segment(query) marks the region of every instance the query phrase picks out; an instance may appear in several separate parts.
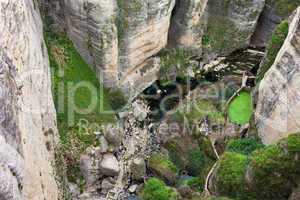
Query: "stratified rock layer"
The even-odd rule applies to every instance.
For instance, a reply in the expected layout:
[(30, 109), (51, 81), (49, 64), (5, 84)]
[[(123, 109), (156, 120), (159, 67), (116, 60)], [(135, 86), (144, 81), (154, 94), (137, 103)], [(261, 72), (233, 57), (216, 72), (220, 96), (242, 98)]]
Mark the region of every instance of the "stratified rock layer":
[(33, 200), (58, 199), (58, 191), (53, 172), (52, 164), (53, 158), (54, 143), (57, 132), (55, 125), (55, 120), (56, 116), (51, 93), (50, 74), (48, 57), (46, 47), (44, 43), (41, 18), (35, 1), (25, 0), (2, 0), (0, 6), (0, 106), (0, 136), (1, 140), (0, 161), (1, 166), (0, 175), (1, 182), (0, 191), (0, 199), (28, 199)]
[(299, 97), (300, 86), (299, 82), (300, 78), (300, 50), (300, 8), (298, 8), (294, 17), (290, 24), (289, 33), (286, 40), (277, 56), (277, 57), (273, 65), (265, 75), (264, 79), (261, 82), (259, 88), (259, 94), (256, 115), (257, 126), (259, 134), (265, 144), (269, 144), (277, 142), (280, 139), (292, 133), (298, 132), (300, 129), (300, 112), (299, 114), (300, 104)]

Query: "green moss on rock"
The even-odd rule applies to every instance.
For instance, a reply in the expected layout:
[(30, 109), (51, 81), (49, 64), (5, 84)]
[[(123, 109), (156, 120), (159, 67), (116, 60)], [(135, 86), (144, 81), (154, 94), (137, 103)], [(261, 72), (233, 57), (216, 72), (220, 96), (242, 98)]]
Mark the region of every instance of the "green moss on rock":
[(271, 38), (269, 42), (268, 43), (266, 51), (266, 56), (258, 72), (257, 76), (257, 80), (258, 82), (262, 80), (263, 79), (265, 74), (271, 67), (275, 61), (276, 58), (278, 53), (280, 50), (288, 34), (289, 28), (289, 26), (288, 21), (282, 21), (277, 27), (273, 33)]
[(161, 154), (156, 153), (151, 156), (149, 160), (149, 169), (157, 176), (162, 179), (169, 184), (173, 184), (176, 182), (177, 172), (178, 174), (178, 169), (175, 164), (171, 161), (165, 156)]
[(145, 200), (175, 200), (179, 199), (176, 193), (162, 181), (156, 178), (150, 178), (146, 183), (144, 188), (143, 191), (142, 199)]
[(220, 193), (226, 195), (226, 196), (235, 197), (242, 195), (245, 191), (244, 186), (245, 188), (245, 176), (247, 168), (248, 162), (248, 157), (242, 154), (226, 152), (221, 158), (220, 161), (217, 172), (217, 186)]
[(233, 139), (229, 140), (227, 145), (226, 147), (226, 151), (231, 152), (239, 153), (247, 155), (251, 154), (254, 150), (260, 149), (264, 147), (264, 145), (256, 139), (254, 138), (247, 138), (243, 139)]
[(252, 155), (252, 158), (250, 164), (251, 174), (253, 174), (253, 181), (252, 186), (258, 197), (268, 200), (277, 199), (279, 200), (288, 198), (300, 177), (300, 158), (299, 160), (300, 152), (300, 137), (299, 133), (294, 135), (291, 135), (287, 138), (282, 140), (276, 145), (272, 145), (260, 150), (255, 151)]

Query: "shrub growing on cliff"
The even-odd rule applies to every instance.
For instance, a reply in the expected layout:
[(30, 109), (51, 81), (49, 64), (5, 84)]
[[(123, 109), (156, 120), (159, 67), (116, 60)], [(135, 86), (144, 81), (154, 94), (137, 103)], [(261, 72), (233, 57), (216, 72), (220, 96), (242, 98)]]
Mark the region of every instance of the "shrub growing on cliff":
[(245, 177), (247, 167), (248, 163), (248, 159), (247, 156), (241, 154), (235, 153), (226, 152), (222, 157), (219, 164), (219, 167), (217, 171), (217, 186), (220, 193), (230, 197), (238, 197), (242, 195), (244, 195)]
[(289, 26), (289, 25), (288, 21), (282, 21), (277, 27), (273, 33), (271, 39), (268, 44), (267, 47), (266, 51), (266, 55), (265, 59), (260, 67), (260, 68), (257, 75), (257, 81), (261, 81), (264, 77), (265, 74), (270, 68), (273, 64), (277, 56), (277, 55), (281, 48), (288, 34)]
[(144, 188), (142, 198), (143, 196), (143, 200), (176, 200), (178, 199), (176, 193), (162, 181), (156, 178), (150, 178), (146, 183)]
[(152, 172), (156, 175), (161, 178), (169, 184), (174, 184), (176, 180), (176, 177), (178, 172), (178, 168), (174, 165), (172, 161), (171, 161), (165, 156), (161, 154), (157, 153), (152, 155), (151, 156), (149, 160), (149, 167)]
[(253, 187), (258, 197), (261, 199), (271, 200), (276, 199), (280, 200), (283, 199), (287, 199), (295, 186), (300, 177), (300, 158), (299, 160), (300, 152), (300, 135), (299, 134), (295, 135), (291, 135), (287, 138), (280, 141), (277, 145), (273, 145), (269, 146), (264, 149), (258, 150), (253, 153), (252, 158), (250, 164), (251, 174), (253, 174)]
[(234, 152), (243, 154), (247, 155), (251, 154), (254, 150), (259, 149), (264, 147), (265, 146), (261, 143), (256, 140), (258, 139), (252, 138), (246, 138), (244, 139), (233, 139), (229, 140), (229, 141), (226, 147), (226, 150), (230, 152)]

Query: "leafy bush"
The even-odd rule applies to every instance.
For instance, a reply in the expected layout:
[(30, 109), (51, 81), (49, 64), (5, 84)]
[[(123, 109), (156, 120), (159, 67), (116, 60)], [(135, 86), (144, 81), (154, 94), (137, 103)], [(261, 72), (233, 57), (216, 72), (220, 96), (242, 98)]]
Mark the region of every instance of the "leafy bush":
[(168, 84), (172, 81), (173, 81), (178, 77), (184, 78), (188, 76), (187, 69), (189, 67), (195, 68), (196, 66), (190, 64), (190, 60), (191, 54), (190, 52), (184, 49), (178, 48), (174, 49), (165, 49), (160, 52), (159, 55), (161, 59), (161, 66), (159, 76), (160, 74), (160, 82), (164, 85)]
[(292, 191), (300, 177), (300, 159), (297, 158), (300, 156), (300, 137), (299, 133), (294, 135), (291, 135), (287, 138), (282, 140), (276, 145), (271, 145), (263, 149), (258, 150), (252, 153), (252, 158), (250, 164), (251, 172), (253, 175), (253, 188), (257, 194), (257, 196), (263, 199), (269, 200), (276, 199), (280, 200), (283, 199), (287, 199)]
[(190, 150), (188, 153), (188, 160), (187, 169), (189, 173), (193, 176), (198, 176), (205, 167), (206, 162), (206, 158), (204, 154), (199, 150), (201, 149), (193, 149), (195, 150)]
[(245, 176), (248, 163), (248, 159), (247, 156), (241, 154), (235, 153), (226, 152), (221, 158), (217, 172), (217, 186), (219, 191), (223, 194), (230, 197), (236, 197), (240, 195), (243, 195), (244, 191), (245, 181)]
[(176, 200), (178, 199), (176, 193), (162, 181), (156, 178), (150, 178), (146, 183), (144, 188), (142, 198), (143, 196), (143, 200)]
[(124, 108), (126, 105), (128, 101), (128, 100), (120, 89), (111, 89), (108, 94), (108, 95), (107, 99), (108, 97), (111, 107), (116, 111), (118, 111)]
[(157, 153), (152, 155), (149, 160), (149, 167), (152, 172), (157, 176), (161, 178), (166, 182), (169, 184), (173, 184), (175, 183), (178, 171), (177, 167), (165, 156)]
[(277, 56), (277, 55), (281, 48), (288, 34), (289, 29), (289, 25), (288, 21), (284, 20), (286, 21), (282, 21), (277, 27), (273, 33), (271, 38), (267, 46), (265, 59), (260, 67), (260, 68), (257, 75), (257, 80), (258, 82), (262, 80), (263, 79), (265, 74), (270, 68), (273, 64)]
[(265, 146), (261, 143), (256, 140), (258, 139), (252, 138), (247, 138), (243, 139), (231, 139), (228, 143), (226, 147), (226, 150), (230, 152), (240, 153), (243, 154), (247, 155), (251, 154), (254, 150), (259, 149), (264, 147)]

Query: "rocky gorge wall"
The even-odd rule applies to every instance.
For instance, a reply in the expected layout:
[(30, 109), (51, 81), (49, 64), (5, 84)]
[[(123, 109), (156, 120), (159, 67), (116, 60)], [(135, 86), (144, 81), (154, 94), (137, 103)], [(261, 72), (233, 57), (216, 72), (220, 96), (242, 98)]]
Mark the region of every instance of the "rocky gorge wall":
[(238, 49), (246, 48), (250, 43), (251, 36), (255, 31), (257, 21), (264, 6), (264, 0), (255, 0), (247, 1), (233, 0), (224, 2), (200, 0), (178, 1), (171, 0), (141, 1), (132, 0), (128, 1), (109, 1), (105, 0), (93, 1), (78, 1), (58, 0), (52, 1), (42, 0), (41, 4), (42, 10), (48, 11), (48, 15), (54, 23), (54, 27), (63, 27), (73, 41), (78, 50), (88, 63), (92, 65), (98, 75), (99, 79), (104, 82), (107, 87), (118, 87), (126, 91), (131, 91), (135, 94), (149, 86), (156, 80), (159, 69), (159, 60), (154, 58), (161, 50), (167, 46), (174, 48), (183, 48), (195, 55), (200, 56), (202, 51), (209, 60), (220, 55), (226, 55)]
[(30, 199), (35, 200), (54, 199), (58, 199), (58, 190), (52, 166), (52, 162), (54, 157), (54, 145), (57, 133), (56, 124), (56, 114), (53, 103), (51, 91), (50, 71), (47, 50), (44, 42), (42, 24), (37, 4), (32, 1), (26, 0), (11, 1), (3, 0), (0, 5), (0, 83), (0, 145), (0, 162), (1, 166), (0, 175), (1, 182), (0, 191), (0, 199)]
[(259, 86), (259, 92), (258, 103), (256, 113), (258, 132), (264, 143), (269, 144), (277, 142), (278, 140), (287, 136), (288, 134), (298, 132), (300, 128), (298, 119), (300, 118), (298, 110), (299, 108), (299, 70), (300, 56), (299, 51), (300, 45), (299, 41), (300, 29), (300, 9), (298, 8), (290, 21), (288, 36), (278, 54), (274, 63), (265, 75)]

